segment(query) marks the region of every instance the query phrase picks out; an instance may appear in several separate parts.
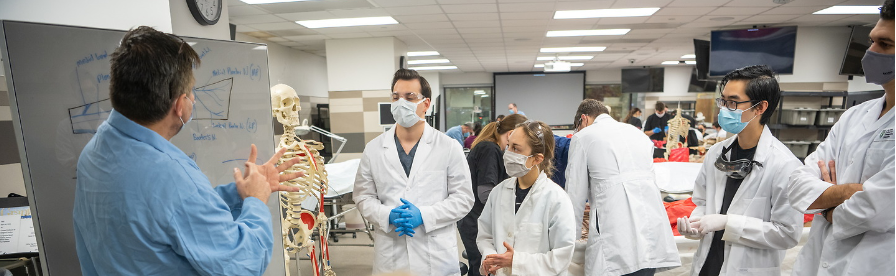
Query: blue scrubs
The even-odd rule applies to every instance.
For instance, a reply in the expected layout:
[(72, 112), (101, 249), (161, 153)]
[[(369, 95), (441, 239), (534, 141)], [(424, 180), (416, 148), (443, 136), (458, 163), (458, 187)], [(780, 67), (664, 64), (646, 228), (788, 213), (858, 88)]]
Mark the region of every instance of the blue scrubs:
[(562, 187), (565, 187), (565, 183), (566, 179), (565, 174), (568, 162), (568, 155), (569, 147), (571, 139), (569, 138), (554, 135), (555, 142), (554, 157), (553, 164), (554, 162), (555, 171), (551, 177), (552, 181), (553, 181)]
[(73, 216), (76, 247), (83, 275), (261, 275), (269, 263), (273, 249), (273, 236), (270, 211), (263, 201), (253, 197), (241, 199), (233, 183), (212, 188), (208, 179), (188, 156), (157, 133), (134, 122), (114, 110), (81, 153), (77, 169), (77, 183)]

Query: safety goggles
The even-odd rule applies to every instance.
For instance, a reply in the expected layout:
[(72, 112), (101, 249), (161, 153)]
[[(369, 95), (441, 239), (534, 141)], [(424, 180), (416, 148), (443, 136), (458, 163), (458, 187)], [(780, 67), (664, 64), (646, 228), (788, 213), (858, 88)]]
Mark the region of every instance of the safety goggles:
[(728, 160), (727, 154), (734, 145), (732, 145), (727, 148), (723, 148), (723, 152), (718, 157), (714, 164), (717, 169), (726, 173), (728, 177), (735, 179), (743, 179), (752, 172), (754, 164), (762, 168), (762, 164), (758, 162), (746, 159)]

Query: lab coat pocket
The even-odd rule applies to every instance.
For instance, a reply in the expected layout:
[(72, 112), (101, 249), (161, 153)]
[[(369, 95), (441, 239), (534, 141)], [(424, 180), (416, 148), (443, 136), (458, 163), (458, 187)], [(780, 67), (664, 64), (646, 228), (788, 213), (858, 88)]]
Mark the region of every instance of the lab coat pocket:
[(543, 223), (521, 223), (515, 234), (517, 243), (516, 241), (513, 246), (515, 250), (523, 252), (539, 252), (538, 250), (542, 239), (543, 231)]
[[(887, 143), (887, 141), (879, 142), (875, 141), (867, 151), (864, 159), (863, 170), (865, 172), (878, 172), (884, 164), (884, 160), (887, 156), (887, 154), (892, 154), (893, 150), (893, 143), (891, 142)], [(863, 173), (862, 183), (867, 180), (866, 176), (869, 177), (873, 175), (873, 173)], [(890, 144), (890, 149), (879, 147), (886, 144)]]
[(459, 272), (457, 253), (458, 251), (455, 230), (452, 226), (437, 230), (428, 236), (428, 240), (429, 248), (424, 249), (430, 257), (430, 263), (431, 275), (457, 275)]

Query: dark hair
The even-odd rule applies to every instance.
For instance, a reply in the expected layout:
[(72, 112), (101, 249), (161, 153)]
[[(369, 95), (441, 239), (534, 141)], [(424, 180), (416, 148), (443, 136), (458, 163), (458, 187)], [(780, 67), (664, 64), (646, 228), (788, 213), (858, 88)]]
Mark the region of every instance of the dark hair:
[(478, 136), (481, 132), (483, 127), (481, 123), (482, 122), (475, 122), (474, 124), (473, 131), (475, 136)]
[(522, 129), (527, 138), (528, 144), (531, 148), (531, 155), (541, 154), (545, 157), (542, 162), (537, 166), (550, 178), (554, 173), (553, 158), (555, 143), (551, 128), (546, 123), (539, 121), (529, 120), (515, 126)]
[(421, 93), (424, 98), (431, 98), (431, 87), (427, 80), (419, 74), (416, 70), (406, 69), (400, 69), (395, 72), (392, 82), (391, 90), (394, 92), (395, 83), (399, 80), (406, 80), (404, 81), (418, 80), (421, 86)]
[(664, 103), (658, 101), (655, 105), (655, 112), (660, 112), (664, 110), (665, 110), (666, 106)]
[(600, 102), (594, 99), (584, 99), (580, 104), (577, 109), (576, 115), (574, 123), (574, 128), (578, 128), (578, 127), (581, 122), (581, 115), (586, 115), (590, 117), (596, 117), (602, 114), (608, 114), (609, 110)]
[(720, 124), (717, 122), (713, 122), (712, 124), (713, 128), (721, 128)]
[(622, 122), (627, 123), (629, 122), (632, 117), (634, 117), (634, 114), (642, 111), (638, 108), (632, 108), (625, 118), (624, 118)]
[(502, 114), (503, 115), (499, 115), (496, 117), (496, 121), (500, 121), (501, 120), (506, 116)]
[(498, 136), (513, 130), (517, 125), (528, 120), (524, 115), (517, 114), (513, 114), (505, 117), (503, 120), (490, 123), (485, 126), (471, 145), (471, 149), (481, 142), (484, 141), (488, 141), (496, 143), (498, 142)]
[(723, 90), (729, 81), (736, 80), (744, 80), (748, 81), (745, 90), (746, 95), (755, 103), (761, 101), (767, 101), (768, 105), (760, 120), (760, 124), (766, 125), (770, 119), (778, 105), (781, 96), (781, 92), (774, 71), (765, 65), (753, 65), (734, 70), (728, 74), (721, 80), (721, 87)]
[(191, 93), (191, 83), (193, 79), (193, 67), (200, 65), (200, 59), (196, 52), (185, 42), (178, 37), (160, 32), (150, 27), (140, 26), (126, 33), (111, 57), (110, 96), (112, 107), (118, 112), (133, 121), (142, 124), (148, 124), (160, 121), (166, 117), (174, 101), (182, 95)]
[(895, 20), (894, 19), (894, 0), (886, 0), (880, 8), (880, 18), (884, 20), (891, 21)]

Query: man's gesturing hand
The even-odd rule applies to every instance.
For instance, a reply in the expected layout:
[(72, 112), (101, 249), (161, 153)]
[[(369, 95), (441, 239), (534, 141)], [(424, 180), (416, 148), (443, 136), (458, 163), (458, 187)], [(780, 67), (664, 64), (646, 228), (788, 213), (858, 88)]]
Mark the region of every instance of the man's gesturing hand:
[[(240, 176), (239, 169), (235, 169), (235, 173), (234, 177), (236, 181), (238, 190), (242, 198), (250, 196), (257, 197), (266, 202), (271, 193), (280, 191), (293, 192), (299, 191), (299, 187), (293, 187), (279, 184), (282, 182), (305, 176), (303, 172), (290, 173), (280, 174), (284, 171), (300, 161), (297, 157), (276, 166), (281, 156), (285, 153), (286, 149), (282, 149), (275, 154), (265, 163), (261, 165), (255, 165), (257, 157), (257, 147), (252, 143), (249, 157), (245, 165), (247, 170), (245, 175)], [(262, 197), (248, 190), (254, 190), (249, 186), (253, 186), (253, 181), (257, 181), (262, 185), (266, 186), (268, 192)], [(259, 176), (252, 176), (253, 171)]]

